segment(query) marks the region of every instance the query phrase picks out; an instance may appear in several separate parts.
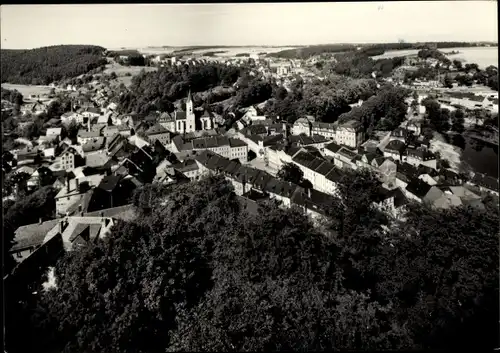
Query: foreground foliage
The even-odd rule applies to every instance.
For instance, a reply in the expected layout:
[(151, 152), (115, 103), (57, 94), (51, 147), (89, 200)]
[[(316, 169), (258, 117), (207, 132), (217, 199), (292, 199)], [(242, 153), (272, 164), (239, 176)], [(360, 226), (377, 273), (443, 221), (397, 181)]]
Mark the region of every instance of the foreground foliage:
[[(195, 351), (378, 350), (477, 348), (492, 348), (496, 344), (498, 295), (498, 211), (489, 213), (460, 208), (435, 212), (420, 205), (413, 206), (407, 222), (395, 225), (391, 232), (383, 232), (381, 226), (385, 222), (370, 205), (376, 192), (377, 181), (365, 172), (344, 174), (338, 200), (331, 205), (336, 214), (326, 225), (327, 234), (313, 226), (299, 209), (278, 209), (273, 202), (264, 203), (258, 215), (251, 215), (242, 209), (228, 182), (217, 176), (194, 183), (170, 187), (150, 187), (138, 193), (135, 201), (141, 216), (133, 223), (119, 223), (110, 237), (64, 257), (56, 267), (58, 289), (49, 291), (16, 312), (31, 313), (17, 327), (7, 320), (7, 348), (9, 352), (36, 351), (134, 352)], [(32, 335), (30, 340), (15, 339), (28, 332)], [(150, 200), (151, 192), (159, 196)]]

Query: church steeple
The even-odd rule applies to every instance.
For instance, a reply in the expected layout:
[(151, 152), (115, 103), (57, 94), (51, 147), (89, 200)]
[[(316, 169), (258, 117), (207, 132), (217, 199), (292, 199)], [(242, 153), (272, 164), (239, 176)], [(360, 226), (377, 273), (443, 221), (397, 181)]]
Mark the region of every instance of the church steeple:
[(191, 90), (189, 89), (187, 98), (187, 102), (191, 102), (190, 101), (192, 102)]

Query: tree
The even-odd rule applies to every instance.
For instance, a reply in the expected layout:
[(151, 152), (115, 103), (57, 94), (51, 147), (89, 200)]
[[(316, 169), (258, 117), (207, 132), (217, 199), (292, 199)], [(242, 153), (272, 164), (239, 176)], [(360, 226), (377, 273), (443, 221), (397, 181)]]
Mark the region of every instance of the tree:
[(453, 64), (457, 69), (458, 70), (462, 70), (463, 66), (462, 67), (462, 62), (458, 60), (453, 60)]
[(303, 179), (304, 175), (302, 171), (296, 164), (292, 163), (285, 163), (280, 169), (277, 174), (277, 177), (282, 180), (296, 184), (299, 184)]
[(464, 126), (465, 116), (464, 112), (460, 109), (456, 109), (452, 114), (451, 117), (452, 123), (451, 127), (452, 131), (454, 131), (460, 134), (464, 132), (465, 128)]
[(117, 75), (116, 72), (112, 71), (114, 72), (111, 72), (110, 77), (111, 80), (113, 80), (117, 79)]
[(453, 88), (453, 82), (449, 75), (445, 75), (444, 77), (444, 81), (443, 84), (445, 88)]

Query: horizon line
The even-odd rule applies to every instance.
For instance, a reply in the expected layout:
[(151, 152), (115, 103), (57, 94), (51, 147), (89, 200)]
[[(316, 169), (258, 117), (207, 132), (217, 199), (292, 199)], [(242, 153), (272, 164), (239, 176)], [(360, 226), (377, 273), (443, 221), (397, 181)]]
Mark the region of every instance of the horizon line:
[[(125, 49), (152, 48), (179, 48), (202, 47), (207, 47), (207, 49), (213, 48), (236, 47), (284, 47), (291, 48), (334, 45), (370, 45), (393, 44), (415, 44), (438, 43), (463, 43), (486, 44), (494, 44), (498, 46), (498, 41), (477, 40), (473, 41), (461, 40), (449, 40), (445, 41), (415, 41), (401, 42), (401, 43), (394, 41), (368, 42), (336, 42), (312, 44), (303, 44), (285, 45), (279, 44), (267, 45), (251, 44), (253, 45), (239, 44), (226, 44), (222, 45), (214, 44), (169, 45), (128, 46), (120, 47), (118, 46), (111, 49), (117, 49), (117, 48), (125, 50)], [(28, 48), (0, 48), (3, 50), (30, 50), (55, 46), (69, 46), (73, 45), (90, 46), (98, 46), (107, 49), (111, 48), (98, 44), (92, 44), (72, 43), (70, 44), (56, 44), (46, 45)]]

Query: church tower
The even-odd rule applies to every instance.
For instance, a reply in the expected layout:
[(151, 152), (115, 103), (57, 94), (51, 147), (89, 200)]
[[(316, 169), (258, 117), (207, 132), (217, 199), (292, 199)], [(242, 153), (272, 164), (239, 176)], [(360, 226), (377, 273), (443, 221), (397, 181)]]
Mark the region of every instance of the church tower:
[(196, 131), (195, 120), (195, 116), (192, 97), (191, 95), (191, 91), (189, 90), (188, 96), (186, 102), (186, 132), (189, 132)]

